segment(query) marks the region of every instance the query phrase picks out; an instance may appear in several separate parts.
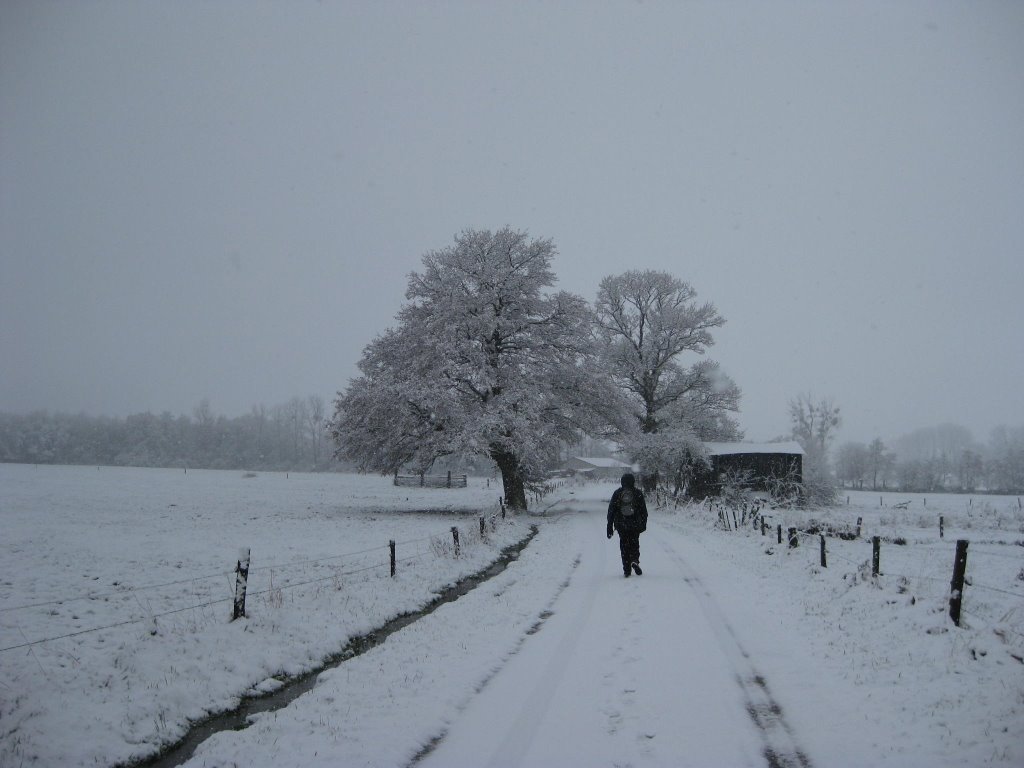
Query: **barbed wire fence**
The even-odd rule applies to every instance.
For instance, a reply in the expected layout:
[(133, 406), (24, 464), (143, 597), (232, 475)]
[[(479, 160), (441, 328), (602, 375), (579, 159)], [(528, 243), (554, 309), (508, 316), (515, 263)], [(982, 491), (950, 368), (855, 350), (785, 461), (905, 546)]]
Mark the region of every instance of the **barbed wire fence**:
[[(946, 540), (947, 515), (934, 516), (932, 530), (938, 533), (938, 539), (921, 539), (880, 531), (869, 535), (862, 515), (855, 523), (831, 524), (812, 519), (796, 525), (794, 511), (787, 508), (773, 508), (765, 500), (753, 500), (729, 505), (711, 497), (701, 502), (685, 502), (668, 495), (655, 494), (655, 503), (660, 507), (676, 510), (683, 506), (708, 517), (716, 529), (728, 532), (746, 531), (787, 552), (805, 553), (811, 564), (828, 569), (830, 561), (838, 561), (853, 569), (860, 579), (884, 579), (896, 584), (897, 591), (908, 591), (912, 585), (921, 598), (946, 601), (953, 624), (959, 626), (962, 614), (987, 626), (1006, 640), (1010, 635), (1017, 641), (1024, 640), (1024, 549), (1019, 553), (1005, 550), (1024, 548), (1024, 542), (982, 538)], [(1022, 566), (1014, 578), (1021, 585), (1020, 590), (990, 584), (983, 574), (1001, 570), (993, 565), (1000, 561)], [(999, 595), (999, 601), (986, 600), (978, 595)], [(1024, 654), (1010, 653), (1014, 658), (1024, 664)], [(902, 503), (892, 508), (905, 511), (910, 504)]]
[[(280, 597), (285, 591), (332, 582), (340, 587), (342, 579), (376, 571), (387, 571), (392, 578), (398, 574), (399, 568), (429, 557), (461, 557), (462, 546), (486, 540), (497, 528), (497, 521), (506, 517), (506, 506), (501, 501), (495, 509), (477, 517), (476, 523), (463, 530), (452, 525), (447, 532), (397, 541), (393, 539), (384, 545), (310, 559), (297, 560), (251, 567), (248, 550), (244, 548), (233, 569), (138, 586), (130, 586), (125, 579), (114, 582), (115, 589), (0, 607), (0, 618), (28, 611), (48, 608), (50, 616), (57, 617), (56, 607), (85, 603), (122, 601), (125, 618), (107, 622), (102, 625), (49, 634), (44, 637), (7, 644), (0, 648), (0, 654), (121, 627), (153, 622), (155, 635), (157, 620), (191, 611), (202, 611), (218, 605), (234, 604), (233, 612), (223, 618), (234, 620), (246, 614), (246, 600), (263, 596), (280, 605)], [(155, 610), (143, 603), (139, 596), (186, 584), (192, 585), (187, 595), (195, 600), (187, 605)], [(180, 592), (175, 595), (157, 595), (157, 599), (166, 604), (183, 598)], [(255, 589), (249, 589), (253, 574), (266, 580)], [(215, 596), (223, 588), (222, 597)]]

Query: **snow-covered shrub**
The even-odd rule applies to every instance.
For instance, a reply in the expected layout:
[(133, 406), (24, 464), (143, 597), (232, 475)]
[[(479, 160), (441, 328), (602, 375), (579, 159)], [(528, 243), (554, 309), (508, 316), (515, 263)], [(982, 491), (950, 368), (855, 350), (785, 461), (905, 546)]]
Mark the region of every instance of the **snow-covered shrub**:
[(438, 558), (454, 558), (454, 543), (451, 537), (435, 536), (431, 536), (429, 547), (432, 554)]
[(272, 569), (269, 573), (269, 587), (263, 597), (266, 604), (270, 607), (275, 609), (279, 609), (283, 606), (284, 600), (283, 589), (279, 586), (275, 586), (274, 581), (274, 573)]
[(739, 509), (750, 501), (749, 494), (754, 485), (754, 474), (752, 470), (746, 469), (730, 469), (722, 474), (720, 497), (720, 503), (728, 507)]
[(802, 503), (807, 507), (825, 507), (834, 505), (838, 495), (838, 488), (833, 478), (829, 476), (812, 476), (804, 477)]

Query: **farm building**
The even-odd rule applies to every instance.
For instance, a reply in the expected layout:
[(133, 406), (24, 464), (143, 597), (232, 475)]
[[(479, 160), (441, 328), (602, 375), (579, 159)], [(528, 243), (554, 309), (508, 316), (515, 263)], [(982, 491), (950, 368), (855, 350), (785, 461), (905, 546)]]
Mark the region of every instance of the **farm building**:
[(575, 473), (594, 478), (619, 480), (623, 474), (632, 471), (631, 465), (613, 458), (599, 457), (572, 457), (565, 463), (565, 468)]
[(704, 443), (711, 463), (711, 469), (696, 472), (689, 486), (689, 496), (700, 499), (720, 494), (724, 479), (744, 473), (749, 481), (749, 487), (755, 490), (768, 491), (773, 482), (784, 479), (799, 485), (802, 481), (802, 467), (804, 451), (796, 441), (769, 443), (741, 443), (711, 442)]

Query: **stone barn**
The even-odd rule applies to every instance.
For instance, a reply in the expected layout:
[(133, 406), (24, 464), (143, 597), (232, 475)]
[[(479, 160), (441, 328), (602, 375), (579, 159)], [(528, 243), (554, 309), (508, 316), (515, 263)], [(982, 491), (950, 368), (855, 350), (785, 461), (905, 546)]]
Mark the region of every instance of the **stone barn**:
[(771, 443), (711, 442), (704, 443), (711, 465), (711, 469), (698, 469), (690, 483), (688, 493), (691, 497), (699, 499), (720, 495), (723, 482), (728, 476), (743, 473), (748, 479), (752, 490), (769, 492), (773, 482), (784, 479), (797, 485), (802, 484), (802, 466), (804, 451), (796, 441)]

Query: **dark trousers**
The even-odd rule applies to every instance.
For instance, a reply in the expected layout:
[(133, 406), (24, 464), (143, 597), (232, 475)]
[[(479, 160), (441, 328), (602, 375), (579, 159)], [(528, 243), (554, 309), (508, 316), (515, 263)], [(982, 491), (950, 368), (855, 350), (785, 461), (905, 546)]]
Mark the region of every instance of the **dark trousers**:
[(623, 568), (624, 572), (630, 569), (630, 564), (634, 562), (639, 563), (640, 555), (639, 542), (640, 532), (636, 531), (627, 531), (619, 530), (619, 542)]

